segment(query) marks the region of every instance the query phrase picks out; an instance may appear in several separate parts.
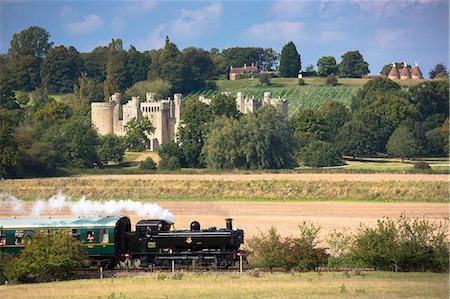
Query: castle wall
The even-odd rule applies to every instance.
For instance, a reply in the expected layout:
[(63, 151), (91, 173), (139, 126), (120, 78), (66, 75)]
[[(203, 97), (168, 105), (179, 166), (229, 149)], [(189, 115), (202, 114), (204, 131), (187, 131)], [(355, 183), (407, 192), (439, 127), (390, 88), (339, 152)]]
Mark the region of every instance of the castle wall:
[(101, 135), (114, 134), (113, 117), (115, 103), (96, 102), (91, 104), (91, 118), (93, 126), (97, 129), (99, 134)]

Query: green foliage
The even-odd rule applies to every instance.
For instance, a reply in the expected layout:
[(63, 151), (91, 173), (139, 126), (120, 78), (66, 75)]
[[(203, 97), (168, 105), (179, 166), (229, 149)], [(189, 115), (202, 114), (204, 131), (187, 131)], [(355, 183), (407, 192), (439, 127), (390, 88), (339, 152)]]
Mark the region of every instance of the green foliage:
[(301, 61), (299, 53), (297, 51), (295, 44), (290, 40), (283, 48), (281, 54), (279, 71), (281, 77), (297, 77), (299, 72), (301, 69)]
[(325, 84), (328, 85), (334, 86), (338, 85), (338, 81), (337, 77), (333, 74), (329, 75), (325, 78)]
[(301, 86), (306, 85), (306, 84), (303, 78), (299, 78), (298, 81), (298, 85)]
[(265, 85), (267, 86), (271, 85), (271, 74), (267, 73), (261, 73), (257, 76), (261, 85)]
[(202, 149), (210, 130), (209, 126), (213, 118), (213, 114), (209, 106), (195, 99), (187, 101), (182, 115), (183, 125), (179, 131), (179, 140), (184, 155), (186, 159), (187, 166), (192, 167), (199, 167), (203, 166), (203, 162), (201, 156)]
[(36, 111), (33, 115), (33, 119), (34, 123), (40, 130), (48, 128), (53, 125), (57, 122), (60, 122), (66, 120), (71, 117), (72, 113), (71, 109), (66, 105), (64, 103), (58, 102), (51, 100), (43, 106)]
[(13, 112), (6, 110), (0, 109), (0, 177), (2, 178), (7, 177), (5, 178), (11, 177), (15, 174), (17, 170), (16, 168), (18, 163), (19, 155), (16, 139), (14, 135), (14, 131), (16, 124), (14, 119), (15, 115)]
[(332, 56), (323, 56), (318, 60), (317, 65), (318, 69), (317, 74), (322, 77), (326, 77), (332, 74), (338, 74), (339, 67), (336, 63), (336, 59)]
[[(168, 160), (172, 157), (176, 157), (183, 167), (186, 163), (181, 147), (175, 142), (174, 141), (170, 141), (168, 142), (163, 143), (158, 151), (158, 155), (164, 160), (163, 163), (167, 164)], [(165, 168), (165, 164), (164, 166), (161, 168)], [(160, 165), (161, 167), (161, 162)]]
[(8, 110), (13, 109), (17, 109), (20, 107), (19, 106), (16, 102), (15, 94), (13, 90), (11, 82), (6, 76), (2, 74), (0, 78), (0, 109), (6, 109)]
[(430, 165), (427, 163), (423, 161), (419, 161), (421, 162), (414, 163), (414, 169), (417, 170), (427, 170), (431, 169)]
[(355, 238), (352, 248), (352, 254), (366, 266), (375, 268), (378, 270), (413, 271), (448, 271), (449, 265), (448, 245), (446, 241), (448, 225), (448, 218), (438, 223), (432, 223), (427, 220), (415, 219), (410, 219), (402, 215), (398, 221), (387, 218), (382, 220), (378, 220), (376, 227), (372, 228), (362, 227), (360, 232)]
[(125, 149), (124, 140), (120, 137), (115, 135), (109, 134), (100, 138), (99, 146), (97, 148), (97, 155), (100, 161), (106, 166), (109, 162), (117, 163), (118, 164), (122, 162), (124, 157)]
[(392, 155), (401, 157), (403, 163), (404, 158), (413, 156), (419, 154), (419, 147), (415, 138), (407, 126), (401, 125), (395, 130), (389, 139), (387, 143), (387, 152)]
[(133, 151), (137, 152), (144, 151), (148, 140), (148, 135), (154, 132), (155, 129), (148, 118), (144, 118), (139, 121), (133, 118), (125, 126), (126, 135), (125, 138), (125, 146), (127, 151)]
[(298, 150), (302, 149), (309, 143), (313, 141), (322, 140), (326, 134), (325, 129), (326, 131), (325, 125), (323, 124), (321, 116), (317, 110), (307, 109), (299, 109), (294, 116), (290, 119), (290, 123), (293, 130), (293, 134), (295, 139)]
[[(22, 106), (26, 106), (30, 101), (30, 98), (28, 93), (21, 93), (17, 95), (17, 103)], [(0, 91), (1, 89), (3, 93), (3, 90), (0, 86)]]
[(52, 47), (53, 43), (49, 41), (50, 34), (44, 29), (37, 26), (32, 26), (24, 30), (19, 33), (15, 33), (10, 43), (8, 54), (14, 57), (21, 56), (31, 55), (37, 58), (42, 59)]
[(323, 139), (332, 142), (336, 141), (338, 133), (340, 129), (351, 117), (350, 112), (347, 107), (340, 103), (339, 102), (329, 101), (322, 106), (319, 110), (319, 117), (324, 127), (324, 132)]
[(67, 93), (72, 91), (73, 87), (81, 73), (83, 68), (83, 62), (81, 56), (74, 47), (67, 48), (63, 46), (58, 46), (50, 50), (44, 59), (40, 71), (42, 80), (42, 84), (49, 92), (58, 93)]
[(401, 86), (395, 82), (389, 79), (375, 78), (366, 83), (363, 88), (358, 91), (357, 95), (352, 98), (351, 107), (351, 111), (356, 111), (361, 109), (369, 105), (373, 102), (376, 95), (382, 94), (384, 95), (389, 93), (390, 94), (400, 91)]
[(127, 74), (127, 70), (125, 62), (126, 54), (122, 46), (122, 40), (120, 39), (112, 40), (110, 44), (109, 43), (106, 61), (106, 80), (104, 83), (104, 97), (105, 101), (108, 101), (110, 95), (116, 92), (122, 92), (128, 87)]
[(16, 89), (27, 91), (32, 91), (40, 86), (40, 60), (32, 55), (24, 55), (26, 56), (11, 57), (11, 63), (13, 66), (10, 75), (12, 79), (13, 84)]
[(28, 245), (23, 249), (19, 257), (14, 259), (9, 262), (9, 267), (4, 270), (4, 276), (9, 283), (27, 282), (31, 279), (38, 282), (61, 280), (69, 278), (72, 271), (88, 265), (87, 255), (83, 249), (80, 242), (73, 239), (73, 237), (69, 232), (61, 230), (53, 232), (49, 234), (39, 233), (35, 234)]
[(343, 55), (341, 63), (339, 65), (339, 73), (341, 77), (347, 78), (358, 78), (368, 74), (369, 72), (368, 64), (363, 58), (359, 51), (349, 51)]
[[(391, 63), (383, 66), (382, 70), (380, 72), (381, 76), (382, 75), (388, 76), (393, 66), (392, 63)], [(404, 63), (402, 62), (395, 62), (395, 64), (397, 68), (398, 69), (402, 68)]]
[(265, 106), (257, 113), (251, 114), (236, 120), (226, 118), (218, 119), (214, 122), (210, 135), (203, 151), (205, 155), (208, 167), (215, 168), (234, 168), (257, 169), (269, 169), (288, 168), (293, 167), (294, 163), (293, 154), (293, 143), (292, 134), (289, 126), (280, 113), (273, 107)]
[(180, 168), (181, 167), (180, 162), (178, 158), (178, 157), (173, 156), (169, 158), (166, 165), (166, 169), (171, 170), (176, 170)]
[(91, 79), (87, 77), (87, 73), (83, 72), (79, 78), (77, 84), (73, 86), (73, 93), (77, 100), (77, 105), (89, 104), (92, 102), (101, 102), (103, 97), (103, 93), (102, 84), (96, 79)]
[(413, 86), (408, 90), (407, 97), (410, 102), (418, 109), (420, 115), (420, 119), (424, 120), (428, 117), (433, 115), (443, 113), (445, 118), (449, 116), (449, 80), (434, 80), (432, 81), (427, 81), (423, 83)]
[(151, 157), (147, 157), (146, 160), (142, 161), (139, 166), (139, 169), (146, 170), (155, 170), (157, 169), (157, 165), (154, 160)]
[(342, 165), (342, 161), (338, 152), (333, 145), (324, 141), (315, 141), (308, 144), (305, 148), (302, 153), (304, 165), (314, 167), (326, 167), (331, 166)]
[(251, 264), (258, 267), (268, 268), (272, 270), (274, 268), (283, 268), (288, 270), (293, 269), (300, 271), (308, 271), (327, 263), (328, 256), (325, 252), (325, 248), (317, 248), (317, 239), (320, 227), (304, 221), (299, 227), (299, 238), (284, 238), (279, 235), (275, 227), (271, 227), (267, 233), (260, 232), (258, 235), (253, 237), (248, 240), (248, 244), (250, 253)]
[(143, 53), (139, 52), (135, 47), (131, 45), (130, 48), (126, 54), (127, 61), (126, 63), (127, 67), (128, 79), (128, 85), (132, 85), (138, 82), (143, 81), (147, 79), (147, 74), (149, 67), (151, 63), (151, 58), (150, 54), (147, 50)]
[(162, 98), (169, 97), (172, 87), (170, 83), (162, 80), (158, 79), (153, 81), (141, 81), (137, 82), (132, 86), (127, 89), (125, 93), (126, 97), (130, 98), (134, 96), (139, 96), (145, 100), (147, 92), (154, 92), (157, 100)]
[(211, 100), (210, 108), (212, 112), (214, 115), (219, 117), (224, 116), (234, 118), (239, 118), (241, 114), (237, 109), (236, 105), (236, 101), (234, 97), (230, 95), (231, 96), (224, 94), (216, 94)]

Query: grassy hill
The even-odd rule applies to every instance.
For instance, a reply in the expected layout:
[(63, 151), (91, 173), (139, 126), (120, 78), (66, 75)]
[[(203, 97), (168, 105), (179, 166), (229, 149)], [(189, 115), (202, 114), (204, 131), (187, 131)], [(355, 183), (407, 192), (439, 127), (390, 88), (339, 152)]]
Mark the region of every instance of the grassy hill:
[[(264, 92), (272, 92), (272, 96), (275, 98), (281, 97), (287, 99), (289, 103), (289, 116), (293, 115), (300, 108), (319, 109), (322, 105), (328, 101), (338, 101), (346, 105), (350, 104), (352, 98), (363, 85), (369, 81), (368, 79), (340, 78), (338, 86), (329, 86), (324, 84), (325, 78), (312, 77), (308, 78), (304, 78), (306, 85), (298, 86), (298, 79), (294, 78), (273, 78), (270, 86), (262, 86), (257, 79), (244, 79), (232, 81), (226, 80), (216, 80), (217, 90), (210, 90), (197, 92), (186, 95), (184, 99), (197, 98), (201, 95), (211, 97), (218, 93), (225, 92), (231, 92), (232, 96), (239, 92), (243, 92), (245, 96), (261, 99)], [(407, 87), (418, 83), (418, 80), (403, 80), (397, 82), (404, 87)]]

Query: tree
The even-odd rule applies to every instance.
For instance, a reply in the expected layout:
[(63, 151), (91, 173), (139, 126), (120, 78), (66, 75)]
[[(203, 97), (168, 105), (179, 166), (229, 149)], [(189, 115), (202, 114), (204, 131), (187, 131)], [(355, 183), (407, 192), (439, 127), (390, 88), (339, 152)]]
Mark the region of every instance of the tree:
[(323, 139), (332, 142), (336, 141), (338, 133), (340, 129), (346, 122), (350, 120), (351, 116), (348, 108), (339, 102), (329, 101), (322, 106), (319, 110), (319, 117), (324, 127), (324, 132)]
[(442, 63), (438, 63), (429, 73), (430, 79), (441, 78), (448, 78), (448, 71), (446, 65)]
[(71, 118), (61, 126), (62, 141), (67, 151), (67, 156), (69, 160), (69, 164), (75, 167), (86, 168), (91, 167), (95, 164), (99, 163), (98, 157), (96, 151), (96, 149), (99, 143), (99, 139), (96, 130), (91, 125), (80, 118)]
[(155, 98), (159, 99), (171, 96), (172, 85), (168, 82), (160, 79), (157, 79), (153, 81), (141, 81), (136, 83), (125, 91), (125, 95), (129, 98), (135, 96), (139, 96), (143, 99), (147, 98), (146, 97), (146, 93), (150, 91), (155, 93)]
[(267, 48), (263, 50), (262, 59), (261, 70), (266, 71), (271, 71), (275, 70), (278, 61), (280, 56), (276, 51), (271, 48)]
[(0, 178), (8, 177), (12, 177), (16, 173), (19, 156), (18, 148), (14, 134), (14, 129), (16, 125), (14, 121), (15, 116), (13, 112), (6, 110), (0, 109)]
[(148, 118), (144, 118), (139, 121), (135, 118), (132, 118), (125, 126), (126, 135), (125, 138), (125, 146), (128, 151), (135, 151), (137, 152), (145, 150), (145, 147), (148, 140), (148, 135), (154, 132), (155, 129)]
[(84, 61), (85, 69), (87, 73), (88, 77), (92, 78), (98, 82), (103, 82), (106, 78), (106, 68), (108, 52), (108, 47), (100, 46), (96, 48), (91, 52), (81, 54)]
[(358, 78), (369, 73), (368, 63), (365, 61), (359, 51), (349, 51), (342, 56), (342, 60), (339, 66), (339, 72), (341, 77)]
[(259, 74), (258, 75), (258, 79), (261, 85), (264, 85), (269, 86), (271, 83), (271, 74), (267, 73), (261, 73)]
[(351, 104), (351, 110), (354, 112), (364, 108), (371, 104), (375, 100), (375, 96), (382, 94), (396, 94), (401, 90), (401, 86), (397, 83), (392, 80), (388, 79), (378, 78), (374, 78), (366, 83), (357, 93), (352, 99)]
[(66, 279), (71, 275), (73, 271), (89, 265), (89, 261), (80, 241), (74, 239), (72, 235), (69, 231), (61, 230), (54, 233), (44, 234), (46, 233), (36, 233), (31, 239), (30, 243), (26, 245), (18, 257), (9, 262), (9, 267), (5, 271), (5, 278), (11, 283), (22, 282), (26, 282), (29, 275), (33, 275), (36, 281), (42, 282), (49, 281), (62, 280)]
[(301, 69), (301, 61), (299, 53), (297, 51), (295, 44), (291, 41), (286, 44), (283, 48), (281, 54), (279, 71), (281, 77), (297, 77), (299, 72)]
[(331, 144), (324, 141), (313, 141), (306, 146), (302, 153), (304, 165), (314, 167), (316, 168), (321, 167), (326, 167), (331, 166), (342, 165), (342, 161), (338, 152)]
[(332, 56), (323, 56), (318, 60), (317, 65), (318, 69), (317, 71), (318, 75), (324, 77), (328, 76), (332, 74), (336, 75), (338, 74), (338, 70), (339, 68), (334, 57)]
[(291, 119), (290, 118), (290, 123), (293, 130), (293, 135), (297, 145), (299, 152), (303, 148), (309, 143), (313, 141), (322, 140), (324, 137), (326, 128), (318, 111), (310, 109), (299, 109)]
[(144, 170), (155, 170), (157, 169), (157, 165), (151, 157), (147, 157), (146, 160), (142, 161), (139, 166), (139, 169)]
[(40, 60), (32, 55), (26, 55), (12, 58), (12, 63), (14, 67), (11, 72), (12, 82), (14, 83), (14, 87), (18, 89), (27, 91), (31, 91), (37, 88), (40, 84)]
[(81, 105), (85, 104), (89, 104), (93, 102), (98, 102), (102, 101), (102, 84), (98, 81), (96, 79), (92, 79), (88, 77), (86, 72), (83, 72), (79, 78), (77, 84), (73, 86), (73, 94), (77, 99), (79, 104)]
[(10, 43), (9, 55), (16, 57), (22, 57), (28, 55), (33, 56), (38, 59), (42, 59), (47, 53), (53, 45), (53, 42), (49, 42), (50, 35), (49, 32), (42, 28), (36, 26), (32, 26), (24, 30), (19, 33), (15, 33)]
[(426, 118), (435, 114), (443, 114), (444, 118), (449, 116), (449, 84), (448, 80), (440, 80), (434, 81), (427, 81), (421, 84), (415, 85), (409, 88), (407, 95), (406, 95), (408, 99), (419, 111), (421, 121), (426, 119)]
[(419, 150), (418, 145), (413, 135), (410, 131), (407, 126), (402, 125), (397, 128), (393, 133), (389, 139), (387, 143), (387, 152), (392, 155), (401, 157), (403, 163), (405, 157), (410, 157), (417, 154)]
[(134, 46), (130, 45), (130, 49), (128, 50), (127, 57), (127, 68), (129, 80), (128, 85), (132, 85), (139, 81), (143, 81), (147, 79), (147, 74), (149, 67), (151, 63), (151, 57), (149, 52), (140, 53)]
[(116, 92), (122, 92), (128, 87), (127, 72), (125, 61), (125, 54), (122, 47), (122, 39), (115, 40), (113, 38), (108, 48), (106, 63), (106, 80), (104, 83), (104, 95), (105, 101), (109, 100), (110, 95)]
[(60, 93), (67, 93), (72, 91), (73, 87), (80, 75), (82, 70), (81, 57), (75, 48), (71, 47), (68, 49), (63, 46), (58, 46), (50, 50), (44, 60), (41, 66), (41, 77), (43, 86), (48, 89), (49, 92)]
[(268, 268), (271, 270), (276, 267), (280, 267), (287, 268), (288, 263), (287, 258), (289, 251), (289, 244), (284, 238), (280, 236), (275, 227), (271, 227), (267, 233), (260, 232), (259, 234), (253, 237), (248, 240), (248, 244), (250, 248), (250, 255), (252, 258), (253, 264), (260, 267)]
[(214, 115), (219, 117), (222, 116), (230, 117), (235, 118), (239, 118), (241, 114), (237, 109), (236, 104), (236, 99), (231, 96), (229, 96), (225, 94), (217, 94), (212, 98), (210, 106), (211, 110)]
[(11, 82), (8, 78), (0, 77), (0, 109), (5, 109), (7, 110), (16, 109), (20, 108), (16, 101), (15, 94), (13, 91), (12, 87)]
[(99, 146), (97, 148), (97, 154), (100, 161), (106, 166), (109, 162), (117, 163), (118, 164), (122, 162), (125, 151), (125, 146), (123, 141), (121, 137), (115, 135), (109, 134), (100, 138)]
[(181, 166), (185, 165), (186, 163), (183, 152), (181, 148), (176, 142), (172, 141), (168, 142), (163, 143), (158, 151), (158, 155), (167, 162), (172, 157), (176, 157), (180, 163)]

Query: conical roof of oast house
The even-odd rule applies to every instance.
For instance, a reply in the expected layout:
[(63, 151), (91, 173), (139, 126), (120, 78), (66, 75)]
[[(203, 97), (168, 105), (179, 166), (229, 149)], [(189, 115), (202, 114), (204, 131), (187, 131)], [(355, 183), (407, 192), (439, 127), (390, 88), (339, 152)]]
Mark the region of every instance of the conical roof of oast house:
[(406, 66), (404, 66), (401, 71), (400, 75), (402, 76), (400, 77), (406, 77), (411, 78), (411, 74), (409, 68)]
[(395, 77), (395, 78), (399, 78), (399, 74), (398, 70), (396, 66), (393, 66), (390, 71), (388, 75), (388, 78)]
[(423, 78), (423, 75), (419, 67), (417, 66), (415, 66), (412, 72), (412, 76), (414, 77)]

